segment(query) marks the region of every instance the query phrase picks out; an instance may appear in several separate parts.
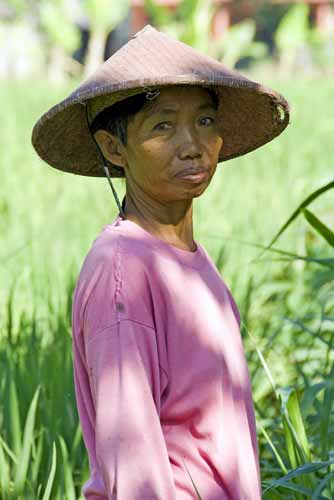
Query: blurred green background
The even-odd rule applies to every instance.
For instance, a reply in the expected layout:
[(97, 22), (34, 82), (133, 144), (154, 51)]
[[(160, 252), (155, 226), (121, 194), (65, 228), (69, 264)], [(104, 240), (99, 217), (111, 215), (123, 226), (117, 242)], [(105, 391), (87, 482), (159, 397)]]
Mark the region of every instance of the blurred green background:
[[(291, 124), (279, 138), (245, 157), (219, 164), (214, 180), (204, 195), (194, 202), (195, 238), (207, 248), (234, 296), (241, 313), (243, 339), (252, 382), (258, 430), (263, 499), (334, 499), (334, 356), (333, 352), (334, 322), (333, 188), (334, 132), (333, 78), (334, 74), (334, 2), (213, 2), (200, 0), (127, 2), (95, 1), (15, 0), (0, 3), (0, 82), (2, 121), (0, 144), (1, 181), (0, 186), (0, 218), (2, 241), (0, 253), (0, 500), (77, 499), (89, 472), (77, 416), (73, 386), (71, 343), (71, 303), (73, 290), (82, 261), (101, 228), (116, 217), (116, 206), (106, 180), (85, 178), (59, 172), (40, 161), (30, 143), (32, 127), (41, 114), (71, 91), (105, 59), (148, 22), (283, 94), (291, 104)], [(270, 249), (262, 253), (289, 219), (292, 218)], [(114, 181), (120, 197), (124, 194), (124, 180)]]

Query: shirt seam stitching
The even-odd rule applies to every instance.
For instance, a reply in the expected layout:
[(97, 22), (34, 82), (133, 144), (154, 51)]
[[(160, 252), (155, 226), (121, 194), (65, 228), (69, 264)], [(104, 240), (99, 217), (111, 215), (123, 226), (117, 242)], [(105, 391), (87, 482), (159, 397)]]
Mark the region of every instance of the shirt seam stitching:
[[(123, 318), (119, 320), (118, 320), (110, 325), (107, 326), (101, 329), (98, 334), (95, 334), (93, 338), (90, 338), (87, 342), (86, 346), (88, 347), (89, 344), (96, 339), (97, 335), (105, 335), (106, 331), (111, 328), (116, 327), (114, 326), (119, 327), (122, 322), (124, 322), (128, 321), (143, 326), (148, 329), (151, 330), (155, 331), (156, 330), (152, 327), (138, 321), (128, 318)], [(165, 368), (159, 363), (158, 363), (160, 368), (164, 373), (168, 380), (169, 378), (168, 374)]]
[(109, 325), (104, 327), (95, 334), (94, 337), (88, 340), (88, 344), (95, 339), (97, 335), (101, 335), (105, 333), (105, 331), (119, 325), (121, 323), (126, 321), (141, 325), (142, 326), (151, 330), (155, 331), (155, 329), (151, 326), (145, 324), (136, 320), (134, 320), (130, 318), (120, 318), (120, 319)]
[(117, 240), (116, 256), (115, 277), (116, 282), (115, 293), (115, 305), (117, 321), (118, 324), (121, 320), (120, 316), (120, 312), (117, 306), (118, 297), (120, 296), (121, 292), (121, 285), (122, 281), (121, 270), (121, 239), (122, 235), (120, 233), (120, 236)]

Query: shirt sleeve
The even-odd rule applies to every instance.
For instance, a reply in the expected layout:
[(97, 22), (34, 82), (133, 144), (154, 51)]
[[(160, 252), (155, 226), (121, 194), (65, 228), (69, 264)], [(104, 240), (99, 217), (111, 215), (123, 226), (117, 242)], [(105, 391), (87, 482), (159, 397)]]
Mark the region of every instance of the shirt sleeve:
[(239, 310), (232, 294), (228, 287), (226, 285), (226, 288), (233, 313), (240, 328), (241, 322), (241, 316)]
[(95, 409), (95, 441), (96, 457), (108, 500), (172, 500), (176, 498), (174, 481), (159, 417), (160, 409), (160, 398), (163, 382), (167, 378), (159, 364), (156, 346), (155, 333), (153, 329), (131, 320), (121, 320), (115, 324), (95, 334), (86, 344), (85, 353), (90, 386)]

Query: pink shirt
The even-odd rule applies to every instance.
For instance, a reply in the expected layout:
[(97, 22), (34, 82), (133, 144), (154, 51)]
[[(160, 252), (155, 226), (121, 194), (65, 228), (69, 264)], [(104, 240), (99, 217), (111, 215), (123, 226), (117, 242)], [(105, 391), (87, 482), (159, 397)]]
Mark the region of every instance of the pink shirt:
[(250, 380), (239, 328), (240, 316), (231, 294), (205, 249), (196, 241), (196, 252), (178, 249), (152, 235), (136, 224), (118, 216), (113, 223), (104, 227), (85, 259), (75, 290), (73, 309), (73, 339), (74, 377), (78, 410), (85, 444), (89, 458), (91, 476), (82, 489), (86, 500), (194, 500), (198, 498), (192, 479), (202, 500), (260, 500), (261, 494), (256, 428)]

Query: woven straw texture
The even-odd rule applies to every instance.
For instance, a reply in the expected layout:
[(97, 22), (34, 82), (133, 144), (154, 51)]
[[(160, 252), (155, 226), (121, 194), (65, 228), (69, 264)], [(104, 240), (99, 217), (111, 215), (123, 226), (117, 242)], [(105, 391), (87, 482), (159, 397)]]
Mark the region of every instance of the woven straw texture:
[[(86, 80), (67, 97), (44, 114), (35, 124), (32, 135), (32, 143), (41, 158), (57, 169), (77, 174), (96, 177), (105, 176), (101, 163), (101, 159), (87, 124), (86, 106), (90, 122), (105, 105), (103, 96), (108, 95), (109, 105), (137, 93), (142, 92), (144, 87), (153, 88), (174, 85), (194, 85), (214, 88), (219, 96), (218, 122), (224, 141), (220, 154), (219, 161), (225, 161), (252, 151), (270, 141), (281, 133), (289, 123), (289, 104), (280, 94), (234, 71), (228, 69), (221, 63), (172, 38), (148, 25), (99, 67), (93, 75)], [(121, 177), (120, 170), (109, 164), (111, 177)]]

